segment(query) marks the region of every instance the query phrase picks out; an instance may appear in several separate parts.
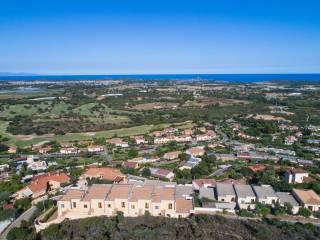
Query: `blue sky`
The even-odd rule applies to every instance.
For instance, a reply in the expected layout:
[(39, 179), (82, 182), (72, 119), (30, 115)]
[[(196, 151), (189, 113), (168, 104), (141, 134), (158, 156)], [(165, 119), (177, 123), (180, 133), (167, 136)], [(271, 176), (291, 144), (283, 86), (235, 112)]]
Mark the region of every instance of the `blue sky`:
[(320, 1), (305, 1), (286, 0), (268, 1), (222, 0), (218, 1), (160, 0), (89, 0), (0, 0), (0, 72), (22, 72), (52, 74), (126, 74), (193, 73), (320, 73)]

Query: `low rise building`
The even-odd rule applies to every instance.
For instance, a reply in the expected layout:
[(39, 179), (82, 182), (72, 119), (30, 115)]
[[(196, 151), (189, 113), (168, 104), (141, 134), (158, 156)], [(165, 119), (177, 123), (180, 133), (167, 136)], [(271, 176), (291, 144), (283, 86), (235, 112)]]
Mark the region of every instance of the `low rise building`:
[(217, 182), (213, 179), (196, 179), (192, 181), (192, 185), (194, 190), (197, 191), (199, 191), (201, 187), (202, 188), (215, 187), (216, 183)]
[(88, 145), (87, 151), (91, 153), (99, 152), (103, 152), (105, 150), (104, 147), (105, 146), (95, 145), (90, 145), (89, 147)]
[(113, 145), (117, 147), (121, 147), (124, 148), (129, 147), (129, 146), (128, 142), (124, 141), (120, 138), (114, 138), (106, 140), (106, 143)]
[(292, 194), (301, 205), (301, 206), (310, 210), (311, 211), (316, 211), (320, 210), (320, 197), (312, 190), (293, 189)]
[(167, 179), (171, 181), (173, 180), (175, 175), (174, 174), (173, 172), (166, 169), (154, 168), (150, 168), (151, 174), (152, 176), (163, 179)]
[(233, 186), (233, 184), (225, 183), (216, 183), (216, 187), (217, 199), (219, 202), (226, 202), (230, 203), (231, 202), (235, 202), (236, 198), (236, 195)]
[(216, 200), (215, 193), (215, 189), (212, 187), (200, 187), (199, 192), (199, 197), (202, 199)]
[(273, 205), (278, 201), (278, 197), (272, 187), (268, 185), (256, 186), (252, 186), (257, 198), (257, 201), (260, 203), (268, 205)]
[(14, 197), (17, 199), (28, 197), (35, 199), (44, 195), (48, 192), (54, 191), (58, 190), (61, 186), (63, 184), (69, 183), (70, 179), (69, 176), (64, 173), (60, 172), (55, 172), (57, 173), (52, 173), (44, 174), (37, 176), (33, 177), (30, 183), (25, 187), (14, 194)]
[(192, 156), (199, 157), (197, 156), (202, 156), (206, 153), (205, 152), (204, 146), (199, 146), (197, 147), (193, 147), (186, 150), (186, 153)]
[(126, 176), (120, 172), (120, 170), (115, 168), (107, 167), (100, 167), (102, 168), (96, 167), (89, 167), (82, 176), (83, 179), (89, 178), (89, 179), (93, 178), (97, 178), (106, 180), (114, 182), (121, 182), (126, 181)]
[(307, 178), (309, 176), (308, 172), (302, 169), (289, 169), (285, 171), (284, 176), (284, 180), (288, 183), (303, 183), (305, 178)]
[(171, 151), (173, 152), (168, 152), (163, 155), (163, 158), (167, 160), (172, 160), (177, 159), (182, 152), (180, 151)]
[(239, 209), (253, 209), (255, 208), (256, 200), (256, 196), (252, 189), (253, 188), (249, 185), (247, 185), (235, 184), (234, 187), (236, 195), (237, 204)]
[(159, 186), (145, 185), (123, 184), (115, 184), (111, 185), (107, 184), (93, 184), (87, 191), (71, 189), (57, 201), (58, 211), (58, 216), (63, 219), (65, 218), (74, 219), (95, 216), (99, 216), (103, 215), (108, 216), (115, 216), (118, 212), (122, 212), (124, 216), (133, 217), (140, 216), (148, 213), (153, 216), (178, 217), (187, 217), (191, 212), (193, 208), (192, 200), (183, 197), (175, 195), (176, 190), (176, 186)]
[(276, 192), (276, 196), (277, 195), (279, 200), (278, 201), (280, 205), (281, 206), (285, 206), (286, 204), (290, 204), (292, 207), (292, 212), (293, 214), (297, 214), (299, 210), (300, 207), (299, 204), (295, 198), (290, 193), (286, 192)]

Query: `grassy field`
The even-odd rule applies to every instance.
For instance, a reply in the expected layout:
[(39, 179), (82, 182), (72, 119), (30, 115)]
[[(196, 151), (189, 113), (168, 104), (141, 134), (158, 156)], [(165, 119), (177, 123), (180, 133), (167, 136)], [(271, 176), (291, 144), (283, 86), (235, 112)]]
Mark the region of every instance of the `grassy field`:
[[(40, 136), (34, 135), (20, 136), (10, 135), (5, 131), (7, 123), (0, 121), (0, 134), (1, 134), (10, 138), (9, 143), (15, 145), (19, 147), (23, 147), (36, 144), (47, 141), (53, 141), (53, 140), (61, 142), (66, 141), (75, 141), (86, 140), (91, 139), (95, 137), (97, 138), (101, 137), (110, 138), (116, 135), (119, 137), (124, 137), (134, 135), (140, 135), (148, 133), (152, 131), (165, 128), (170, 126), (170, 124), (148, 125), (144, 125), (127, 128), (123, 128), (111, 130), (102, 131), (91, 133), (69, 133), (65, 135), (46, 135)], [(186, 123), (176, 123), (177, 127), (182, 128), (190, 127), (192, 125), (188, 122)]]

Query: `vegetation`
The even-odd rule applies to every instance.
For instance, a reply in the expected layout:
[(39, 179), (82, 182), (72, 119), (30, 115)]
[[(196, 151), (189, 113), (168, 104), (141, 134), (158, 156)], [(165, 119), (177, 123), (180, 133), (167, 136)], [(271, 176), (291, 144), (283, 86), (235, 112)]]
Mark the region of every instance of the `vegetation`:
[(320, 235), (320, 228), (316, 227), (309, 227), (298, 224), (280, 223), (282, 222), (268, 220), (263, 222), (234, 220), (218, 216), (202, 215), (197, 215), (187, 219), (177, 219), (147, 216), (134, 218), (112, 217), (114, 218), (101, 217), (97, 217), (79, 220), (66, 221), (58, 225), (52, 225), (39, 234), (40, 239), (48, 240), (63, 239), (215, 239), (219, 240), (232, 239), (280, 239), (284, 240), (307, 239), (317, 239)]

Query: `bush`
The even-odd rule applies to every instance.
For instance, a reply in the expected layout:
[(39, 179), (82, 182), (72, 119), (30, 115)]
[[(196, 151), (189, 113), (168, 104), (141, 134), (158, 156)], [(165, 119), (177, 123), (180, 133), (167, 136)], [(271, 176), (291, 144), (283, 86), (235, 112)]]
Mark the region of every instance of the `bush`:
[(298, 212), (299, 215), (307, 218), (311, 216), (311, 211), (305, 208), (300, 208)]

